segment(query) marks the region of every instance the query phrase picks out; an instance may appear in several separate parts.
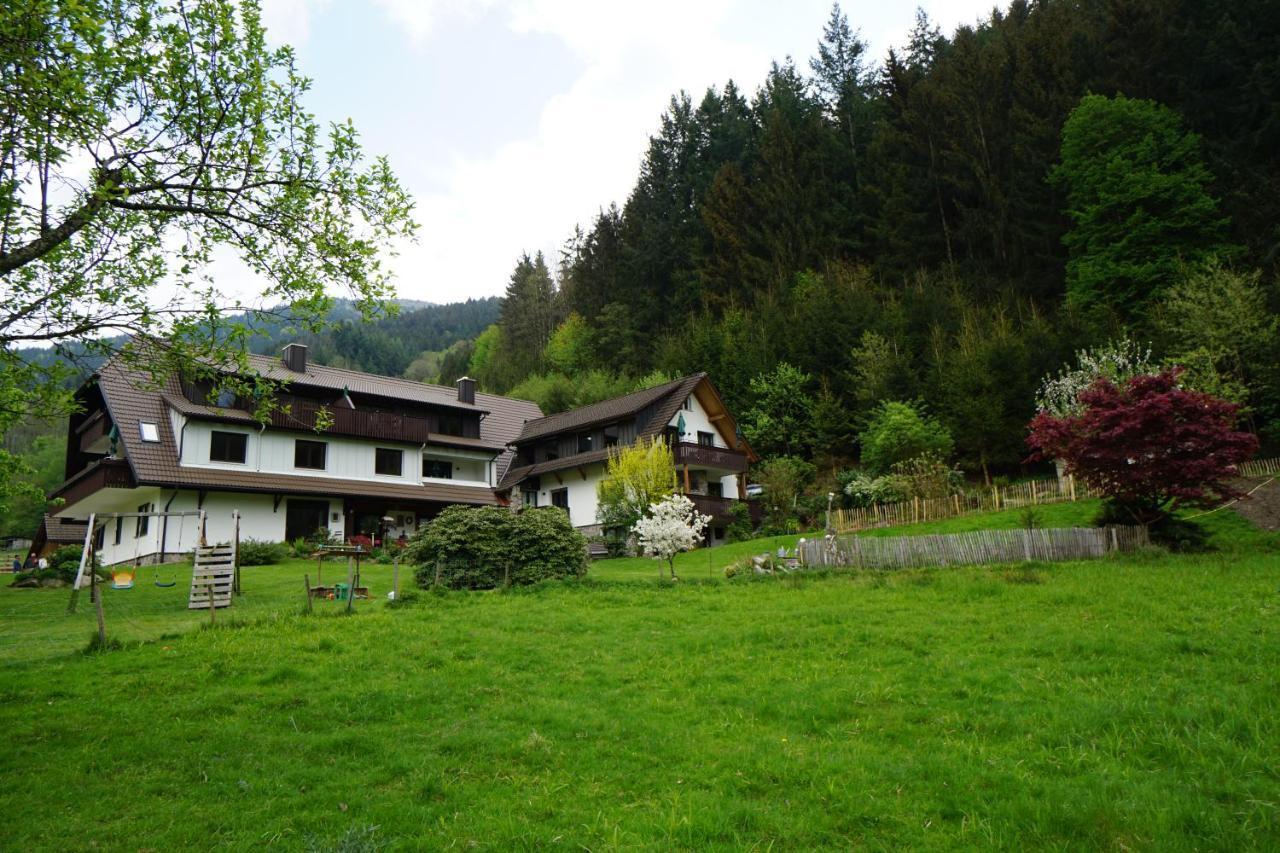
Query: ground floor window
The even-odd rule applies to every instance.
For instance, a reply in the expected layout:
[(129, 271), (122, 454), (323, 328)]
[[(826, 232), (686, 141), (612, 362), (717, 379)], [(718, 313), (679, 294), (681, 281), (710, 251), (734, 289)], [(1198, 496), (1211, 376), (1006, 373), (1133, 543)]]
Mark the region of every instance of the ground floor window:
[(537, 491), (522, 491), (522, 507), (535, 508), (538, 506), (538, 495)]
[(561, 489), (556, 489), (551, 491), (551, 501), (553, 506), (561, 508), (568, 512), (569, 510), (568, 491), (566, 487)]
[(140, 514), (153, 512), (153, 508), (151, 503), (147, 503), (139, 506), (137, 510), (140, 515), (136, 520), (135, 531), (135, 538), (140, 538), (148, 534), (149, 526), (149, 516)]
[(285, 538), (289, 541), (313, 536), (323, 527), (327, 532), (328, 501), (291, 499), (287, 501), (285, 524)]

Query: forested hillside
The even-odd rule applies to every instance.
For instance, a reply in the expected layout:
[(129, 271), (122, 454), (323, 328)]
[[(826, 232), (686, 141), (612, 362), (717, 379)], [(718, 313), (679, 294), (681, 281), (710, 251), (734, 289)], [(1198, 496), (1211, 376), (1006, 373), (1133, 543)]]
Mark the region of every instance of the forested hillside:
[(780, 60), (755, 93), (726, 81), (695, 96), (679, 93), (659, 119), (630, 196), (572, 233), (555, 264), (539, 256), (518, 259), (498, 323), (479, 339), (469, 369), (488, 389), (530, 396), (554, 410), (630, 384), (645, 374), (709, 371), (765, 451), (778, 451), (780, 435), (765, 435), (761, 423), (787, 424), (787, 451), (819, 460), (855, 460), (857, 432), (879, 400), (921, 401), (954, 437), (954, 459), (971, 471), (1017, 471), (1039, 380), (1086, 347), (1126, 336), (1154, 347), (1154, 358), (1186, 365), (1188, 379), (1247, 402), (1251, 424), (1274, 444), (1279, 403), (1275, 317), (1280, 219), (1280, 5), (1266, 0), (1045, 0), (1014, 3), (976, 27), (943, 34), (921, 12), (908, 42), (874, 58), (838, 6), (807, 61)]

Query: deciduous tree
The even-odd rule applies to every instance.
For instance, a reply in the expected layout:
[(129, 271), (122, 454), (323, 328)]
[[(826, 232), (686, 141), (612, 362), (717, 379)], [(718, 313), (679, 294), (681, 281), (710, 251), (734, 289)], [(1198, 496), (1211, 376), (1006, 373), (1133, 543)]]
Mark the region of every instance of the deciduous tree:
[(1240, 463), (1246, 461), (1259, 447), (1256, 436), (1236, 429), (1239, 406), (1200, 392), (1180, 388), (1177, 368), (1154, 375), (1139, 374), (1118, 385), (1104, 377), (1079, 395), (1080, 411), (1059, 416), (1043, 410), (1033, 419), (1028, 440), (1035, 459), (1060, 459), (1069, 473), (1109, 499), (1125, 515), (1141, 525), (1158, 522), (1180, 507), (1209, 505), (1238, 494), (1229, 482)]

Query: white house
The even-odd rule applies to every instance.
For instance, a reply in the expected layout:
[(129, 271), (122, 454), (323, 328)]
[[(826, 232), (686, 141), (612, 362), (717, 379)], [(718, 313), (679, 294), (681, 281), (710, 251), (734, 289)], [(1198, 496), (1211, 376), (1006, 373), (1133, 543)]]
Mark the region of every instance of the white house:
[(522, 506), (558, 506), (566, 509), (573, 524), (591, 535), (600, 532), (597, 516), (597, 486), (606, 474), (606, 462), (611, 448), (644, 439), (664, 438), (673, 448), (681, 491), (691, 497), (699, 511), (712, 517), (708, 535), (712, 543), (723, 541), (734, 503), (745, 497), (745, 474), (755, 455), (738, 433), (737, 424), (705, 372), (570, 411), (528, 422), (514, 441), (516, 456), (498, 487)]
[[(478, 393), (470, 379), (459, 380), (455, 389), (306, 363), (306, 346), (290, 345), (281, 360), (252, 355), (252, 369), (282, 384), (281, 407), (264, 425), (255, 421), (246, 400), (210, 399), (211, 387), (172, 377), (159, 389), (113, 360), (77, 392), (82, 411), (70, 418), (65, 482), (55, 494), (66, 502), (55, 514), (64, 520), (86, 520), (90, 513), (205, 512), (207, 542), (230, 541), (233, 509), (240, 512), (240, 537), (283, 542), (326, 529), (334, 538), (400, 538), (450, 504), (489, 505), (500, 503), (495, 491), (513, 455), (508, 446), (526, 422), (543, 414), (534, 403)], [(150, 562), (190, 550), (197, 540), (196, 518), (112, 518), (98, 535), (103, 563)], [(317, 431), (317, 417), (333, 422)]]
[[(69, 419), (66, 482), (53, 495), (65, 501), (55, 514), (60, 522), (86, 522), (90, 514), (166, 512), (192, 515), (112, 517), (97, 533), (97, 551), (105, 564), (157, 562), (190, 551), (202, 535), (210, 543), (231, 541), (235, 511), (239, 512), (239, 537), (281, 542), (321, 532), (343, 541), (399, 540), (448, 505), (562, 506), (577, 527), (596, 532), (596, 486), (604, 474), (608, 448), (659, 435), (672, 443), (683, 489), (713, 519), (712, 542), (722, 538), (732, 502), (742, 496), (751, 450), (738, 436), (735, 423), (705, 373), (546, 418), (534, 403), (476, 392), (473, 380), (463, 378), (452, 388), (309, 364), (305, 345), (286, 346), (282, 359), (251, 355), (252, 370), (279, 383), (278, 405), (263, 424), (253, 418), (251, 401), (214, 397), (213, 385), (171, 377), (159, 388), (117, 360), (108, 363), (77, 392), (80, 410)], [(204, 512), (204, 530), (197, 530), (199, 510)]]

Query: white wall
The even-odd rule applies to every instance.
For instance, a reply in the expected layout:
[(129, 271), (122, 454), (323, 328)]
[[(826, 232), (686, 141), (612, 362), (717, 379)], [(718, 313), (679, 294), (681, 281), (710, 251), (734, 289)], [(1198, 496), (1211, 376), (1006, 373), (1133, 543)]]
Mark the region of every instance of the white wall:
[[(422, 483), (422, 448), (420, 444), (370, 440), (259, 429), (255, 427), (188, 420), (184, 432), (179, 422), (176, 433), (181, 439), (180, 465), (191, 467), (323, 477), (392, 483)], [(456, 484), (493, 486), (491, 457), (485, 453), (431, 447), (427, 456), (448, 459), (454, 464), (454, 478), (450, 480), (426, 480), (426, 482), (451, 482)], [(244, 464), (210, 461), (211, 436), (214, 431), (246, 434), (246, 458)], [(325, 470), (294, 467), (296, 440), (322, 441), (327, 444)], [(399, 449), (403, 453), (401, 474), (397, 476), (375, 474), (375, 452), (377, 448)]]
[(697, 398), (691, 394), (689, 398), (693, 410), (679, 409), (669, 422), (670, 427), (676, 427), (682, 414), (685, 421), (685, 430), (680, 440), (694, 443), (698, 442), (697, 432), (710, 432), (714, 437), (714, 446), (722, 448), (729, 448), (719, 429), (713, 423)]
[[(568, 496), (571, 524), (576, 527), (581, 527), (597, 524), (597, 485), (604, 476), (605, 467), (602, 462), (585, 467), (586, 478), (576, 469), (568, 469), (554, 473), (541, 475), (541, 487), (538, 493), (538, 507), (552, 506), (551, 491), (563, 488), (568, 489)], [(556, 480), (557, 473), (564, 483)]]
[[(253, 539), (279, 542), (284, 539), (288, 494), (277, 505), (273, 496), (266, 494), (209, 492), (202, 506), (206, 513), (206, 537), (209, 544), (232, 541), (234, 534), (233, 510), (240, 511), (240, 540)], [(140, 539), (135, 536), (136, 522), (134, 518), (123, 518), (120, 545), (115, 544), (115, 520), (107, 519), (103, 546), (99, 553), (103, 564), (129, 563), (137, 559), (147, 562), (149, 557), (160, 551), (166, 525), (163, 518), (151, 516), (147, 533)], [(196, 491), (181, 491), (170, 501), (172, 490), (138, 489), (125, 492), (118, 505), (101, 512), (136, 512), (138, 505), (151, 500), (155, 511), (164, 511), (167, 503), (169, 513), (197, 511), (198, 497)], [(163, 550), (170, 554), (189, 553), (199, 542), (198, 517), (193, 516), (185, 518), (169, 517)], [(341, 536), (344, 526), (342, 497), (293, 496), (305, 500), (329, 500), (328, 522), (331, 532)], [(332, 520), (335, 512), (339, 520)]]

